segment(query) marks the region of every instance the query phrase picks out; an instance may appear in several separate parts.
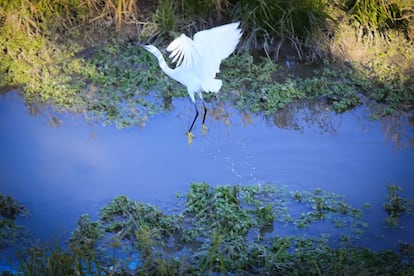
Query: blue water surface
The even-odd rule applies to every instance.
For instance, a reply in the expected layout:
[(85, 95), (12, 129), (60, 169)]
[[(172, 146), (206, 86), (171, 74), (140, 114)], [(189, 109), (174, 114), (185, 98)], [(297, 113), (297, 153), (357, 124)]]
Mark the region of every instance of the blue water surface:
[[(186, 193), (191, 182), (206, 182), (211, 185), (242, 185), (271, 183), (285, 187), (291, 191), (311, 191), (318, 188), (343, 195), (354, 207), (361, 207), (363, 203), (370, 203), (371, 207), (367, 212), (368, 227), (359, 245), (377, 249), (396, 249), (399, 242), (414, 242), (414, 218), (406, 215), (402, 219), (402, 228), (390, 230), (384, 224), (385, 212), (383, 206), (387, 199), (386, 183), (402, 186), (404, 197), (414, 199), (414, 149), (409, 144), (414, 134), (413, 128), (403, 119), (376, 121), (369, 120), (365, 106), (343, 114), (337, 114), (324, 110), (314, 113), (302, 109), (292, 110), (293, 114), (271, 118), (241, 112), (226, 104), (208, 103), (209, 113), (206, 122), (209, 130), (204, 137), (201, 133), (200, 121), (195, 126), (194, 133), (196, 137), (192, 145), (188, 145), (185, 134), (194, 114), (193, 106), (187, 98), (173, 100), (173, 111), (151, 117), (144, 127), (133, 127), (122, 129), (86, 121), (82, 114), (55, 114), (46, 107), (42, 108), (40, 115), (33, 116), (17, 93), (8, 93), (0, 97), (0, 192), (11, 196), (29, 209), (31, 216), (17, 220), (32, 234), (33, 238), (42, 241), (57, 239), (66, 239), (75, 228), (79, 215), (87, 213), (95, 220), (101, 208), (117, 195), (126, 195), (131, 199), (155, 205), (165, 210), (171, 210), (176, 203), (176, 192)], [(63, 123), (59, 126), (50, 126), (54, 115)], [(389, 130), (401, 125), (399, 134)], [(399, 145), (399, 140), (408, 140), (408, 145)]]

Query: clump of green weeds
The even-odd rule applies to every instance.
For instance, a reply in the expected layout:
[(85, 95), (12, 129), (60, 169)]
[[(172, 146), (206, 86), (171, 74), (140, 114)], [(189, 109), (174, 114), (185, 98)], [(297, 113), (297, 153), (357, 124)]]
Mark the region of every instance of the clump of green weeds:
[(0, 4), (0, 8), (1, 28), (8, 28), (12, 26), (15, 31), (22, 32), (28, 35), (29, 38), (35, 35), (40, 34), (51, 36), (75, 26), (85, 20), (88, 14), (91, 11), (85, 3), (81, 4), (76, 1), (56, 2), (48, 0), (35, 0), (31, 1), (2, 1)]
[(0, 40), (0, 73), (0, 86), (23, 86), (25, 97), (28, 102), (32, 102), (39, 101), (45, 103), (53, 103), (57, 106), (69, 108), (76, 104), (76, 95), (82, 90), (85, 85), (85, 79), (95, 72), (91, 67), (81, 60), (73, 58), (73, 53), (70, 49), (59, 46), (55, 43), (46, 39), (39, 35), (34, 35), (30, 37), (21, 30), (15, 30), (10, 26), (3, 26), (0, 30), (0, 37), (5, 38)]
[(80, 269), (79, 260), (78, 256), (68, 251), (56, 242), (54, 245), (48, 243), (43, 245), (33, 245), (20, 251), (18, 251), (17, 256), (19, 259), (19, 264), (18, 271), (26, 275), (32, 275), (36, 274), (41, 275), (74, 275), (80, 273), (81, 276), (84, 273), (94, 273), (94, 270)]
[(317, 188), (314, 192), (296, 192), (292, 194), (294, 200), (298, 203), (308, 205), (309, 210), (300, 214), (300, 217), (293, 220), (294, 224), (302, 228), (308, 226), (313, 223), (319, 221), (330, 221), (338, 228), (347, 229), (351, 229), (353, 234), (358, 238), (362, 235), (364, 230), (368, 225), (364, 220), (362, 209), (352, 207), (345, 201), (344, 197), (336, 194), (327, 192)]
[(385, 221), (388, 226), (392, 228), (396, 228), (400, 225), (400, 221), (401, 215), (406, 214), (411, 214), (413, 207), (413, 201), (409, 199), (401, 197), (399, 193), (403, 192), (402, 188), (397, 185), (394, 185), (387, 182), (388, 200), (384, 205), (384, 208), (388, 215)]
[(78, 6), (73, 0), (66, 3), (52, 3), (42, 0), (34, 1), (3, 1), (0, 5), (0, 86), (23, 86), (27, 100), (35, 99), (44, 102), (53, 102), (61, 106), (72, 106), (74, 100), (73, 96), (80, 91), (88, 70), (83, 63), (72, 59), (73, 48), (63, 47), (56, 42), (56, 34), (77, 24), (87, 12), (84, 5)]
[[(52, 104), (54, 108), (61, 110), (87, 111), (97, 109), (89, 103), (84, 95), (88, 92), (96, 92), (97, 85), (102, 83), (108, 87), (108, 80), (104, 78), (102, 72), (97, 71), (95, 65), (85, 61), (83, 57), (77, 55), (81, 48), (78, 43), (74, 41), (73, 36), (76, 28), (95, 17), (104, 17), (108, 14), (113, 15), (118, 26), (136, 10), (135, 1), (129, 0), (116, 1), (108, 0), (103, 3), (99, 1), (83, 1), (55, 2), (47, 0), (37, 0), (35, 1), (3, 1), (0, 5), (0, 86), (18, 86), (22, 88), (24, 97), (29, 103), (36, 102)], [(120, 113), (107, 102), (104, 95), (101, 103), (106, 109), (109, 118), (114, 117)], [(129, 109), (133, 109), (133, 102)], [(126, 115), (134, 117), (131, 113)], [(113, 81), (111, 85), (117, 85)]]
[(329, 68), (325, 68), (319, 71), (315, 71), (315, 76), (310, 78), (305, 79), (298, 81), (298, 85), (299, 89), (303, 89), (308, 97), (318, 98), (319, 97), (323, 97), (329, 104), (333, 110), (340, 113), (344, 112), (362, 104), (362, 96), (365, 90), (368, 89), (369, 81), (365, 80), (355, 72), (350, 69), (339, 69), (333, 70)]
[(361, 30), (361, 36), (366, 36), (370, 39), (374, 38), (375, 33), (385, 34), (388, 30), (392, 29), (401, 30), (407, 34), (410, 21), (413, 22), (414, 11), (410, 1), (406, 0), (387, 0), (383, 1), (377, 0), (342, 0), (341, 2), (350, 15), (353, 24)]
[(136, 22), (138, 17), (138, 7), (135, 1), (131, 0), (92, 0), (62, 1), (58, 2), (50, 0), (34, 0), (32, 1), (3, 1), (0, 5), (0, 16), (5, 25), (12, 24), (18, 29), (25, 31), (30, 35), (42, 33), (50, 36), (61, 35), (69, 30), (75, 29), (82, 24), (91, 24), (97, 21), (108, 23), (114, 25), (119, 32), (123, 24), (127, 23)]
[(231, 79), (231, 83), (225, 83), (224, 89), (229, 91), (232, 99), (240, 109), (246, 108), (253, 112), (263, 112), (267, 115), (272, 115), (279, 110), (284, 108), (295, 101), (315, 99), (323, 98), (337, 112), (344, 112), (362, 104), (361, 94), (368, 88), (369, 82), (364, 80), (354, 72), (350, 70), (314, 69), (312, 77), (304, 78), (296, 78), (292, 75), (285, 74), (282, 81), (275, 81), (274, 75), (278, 73), (283, 73), (281, 66), (269, 59), (264, 58), (260, 61), (254, 63), (252, 55), (245, 54), (237, 57), (231, 57), (223, 62), (226, 70), (222, 73), (225, 79)]
[(240, 56), (233, 56), (222, 62), (225, 69), (222, 74), (226, 80), (232, 80), (225, 83), (223, 90), (230, 92), (223, 95), (227, 97), (230, 96), (235, 102), (238, 107), (244, 109), (246, 108), (253, 112), (264, 112), (268, 115), (274, 114), (275, 111), (284, 107), (292, 101), (304, 97), (303, 93), (294, 86), (289, 80), (283, 83), (273, 81), (272, 77), (274, 73), (282, 68), (277, 64), (269, 59), (264, 58), (255, 63), (252, 56), (248, 54), (244, 54)]
[(221, 186), (214, 188), (205, 183), (193, 183), (187, 196), (186, 208), (183, 214), (187, 217), (186, 223), (191, 226), (186, 229), (184, 238), (188, 240), (208, 240), (213, 234), (218, 236), (223, 235), (223, 239), (226, 241), (236, 238), (245, 238), (252, 229), (257, 232), (267, 226), (271, 226), (276, 218), (275, 210), (279, 210), (281, 215), (284, 207), (282, 201), (276, 200), (272, 202), (269, 198), (274, 198), (282, 192), (267, 184), (263, 187)]
[(119, 127), (125, 127), (133, 125), (143, 125), (150, 116), (162, 112), (169, 107), (165, 103), (173, 97), (181, 96), (186, 92), (181, 87), (170, 79), (160, 70), (154, 57), (137, 45), (125, 42), (126, 43), (110, 43), (103, 47), (97, 48), (93, 57), (88, 60), (88, 64), (95, 67), (97, 73), (90, 78), (91, 83), (88, 88), (80, 96), (83, 102), (85, 102), (87, 110), (99, 118), (104, 118), (105, 124), (114, 124)]
[(406, 76), (398, 74), (387, 74), (388, 70), (379, 71), (379, 62), (375, 70), (368, 74), (356, 68), (326, 66), (322, 69), (318, 67), (312, 68), (310, 77), (297, 77), (289, 73), (278, 64), (267, 58), (256, 60), (250, 55), (245, 53), (239, 56), (233, 56), (222, 62), (224, 70), (221, 74), (225, 80), (232, 80), (224, 82), (223, 92), (217, 96), (232, 100), (240, 109), (246, 109), (254, 113), (261, 112), (269, 116), (274, 114), (295, 102), (307, 100), (325, 101), (327, 108), (340, 113), (350, 110), (365, 103), (370, 107), (372, 117), (378, 118), (393, 114), (399, 114), (403, 112), (408, 112), (412, 109), (414, 102), (414, 86), (410, 84)]
[[(411, 77), (410, 71), (413, 70), (412, 64), (413, 56), (412, 50), (413, 44), (401, 42), (378, 55), (378, 57), (369, 64), (370, 69), (367, 75), (367, 79), (371, 80), (372, 86), (376, 89), (370, 89), (367, 94), (370, 100), (373, 112), (373, 116), (378, 117), (383, 117), (394, 114), (405, 114), (410, 112), (414, 106), (414, 84)], [(395, 60), (401, 60), (401, 62), (395, 62)]]
[(158, 30), (163, 37), (166, 33), (171, 36), (171, 32), (174, 32), (178, 30), (186, 32), (193, 33), (213, 26), (223, 22), (224, 21), (240, 21), (239, 17), (232, 19), (230, 15), (232, 7), (231, 1), (227, 0), (204, 0), (200, 1), (182, 0), (179, 1), (175, 0), (159, 0), (156, 10), (152, 17), (153, 21), (157, 24)]
[(181, 15), (185, 17), (192, 18), (214, 18), (219, 21), (228, 13), (228, 9), (230, 6), (230, 0), (208, 0), (196, 1), (186, 0), (178, 1), (178, 9)]
[[(247, 30), (247, 34), (243, 44), (243, 48), (248, 49), (262, 44), (265, 51), (269, 54), (275, 49), (276, 59), (279, 55), (279, 49), (284, 42), (289, 42), (296, 48), (298, 56), (302, 58), (304, 53), (301, 46), (307, 45), (309, 46), (314, 38), (316, 33), (324, 26), (325, 22), (329, 17), (325, 5), (325, 1), (321, 0), (286, 1), (280, 0), (273, 1), (261, 0), (253, 1), (239, 1), (234, 8), (233, 13), (233, 18), (240, 18), (243, 22), (243, 27)], [(275, 39), (279, 43), (274, 43)]]
[(341, 196), (321, 191), (287, 193), (285, 189), (270, 184), (246, 186), (221, 186), (213, 187), (205, 183), (192, 183), (188, 192), (180, 197), (186, 204), (179, 214), (166, 214), (153, 206), (131, 200), (125, 196), (118, 196), (101, 209), (99, 220), (91, 221), (88, 215), (80, 216), (77, 229), (72, 233), (69, 249), (63, 249), (59, 244), (42, 246), (34, 246), (19, 254), (21, 271), (26, 273), (39, 272), (46, 274), (102, 274), (106, 273), (118, 275), (152, 274), (163, 275), (224, 273), (273, 274), (318, 274), (363, 273), (370, 272), (375, 274), (392, 273), (413, 273), (414, 264), (406, 261), (413, 259), (412, 252), (403, 244), (400, 255), (390, 251), (375, 252), (353, 246), (349, 238), (345, 246), (330, 246), (332, 241), (328, 235), (314, 236), (305, 238), (293, 235), (277, 235), (282, 221), (284, 229), (290, 225), (295, 227), (298, 221), (289, 208), (298, 205), (301, 210), (309, 210), (305, 215), (311, 219), (306, 224), (341, 216), (347, 222), (347, 214), (353, 219), (360, 219), (362, 214), (359, 210), (348, 205)]
[(175, 31), (177, 22), (176, 7), (176, 1), (174, 0), (160, 0), (158, 4), (158, 6), (153, 16), (153, 20), (158, 24), (159, 28), (165, 32)]
[(9, 195), (4, 195), (0, 193), (0, 251), (9, 247), (16, 243), (19, 239), (21, 241), (26, 239), (28, 236), (28, 234), (22, 226), (18, 225), (15, 221), (17, 217), (24, 217), (29, 215), (29, 212), (26, 207), (23, 206), (16, 201)]
[(141, 228), (148, 228), (148, 233), (160, 240), (164, 238), (169, 238), (177, 232), (182, 231), (180, 225), (174, 223), (180, 219), (175, 216), (164, 215), (160, 210), (150, 205), (132, 201), (125, 196), (118, 196), (102, 209), (100, 213), (100, 221), (102, 221), (105, 232), (112, 233), (116, 233), (120, 239), (132, 239), (137, 238), (143, 229)]
[(14, 200), (11, 196), (7, 195), (0, 194), (0, 215), (5, 218), (8, 219), (14, 220), (18, 216), (26, 216), (29, 214), (27, 208), (23, 206)]

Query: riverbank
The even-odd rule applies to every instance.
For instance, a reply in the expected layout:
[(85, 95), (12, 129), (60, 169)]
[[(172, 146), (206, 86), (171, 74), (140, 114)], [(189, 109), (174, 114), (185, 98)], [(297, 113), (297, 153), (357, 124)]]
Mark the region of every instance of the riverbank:
[[(291, 103), (311, 99), (326, 101), (336, 112), (343, 112), (364, 103), (371, 107), (373, 117), (411, 113), (414, 101), (414, 90), (411, 76), (414, 72), (413, 11), (403, 0), (396, 8), (399, 13), (390, 18), (383, 14), (391, 8), (374, 2), (373, 8), (366, 7), (366, 15), (360, 14), (363, 7), (355, 6), (340, 1), (330, 4), (315, 0), (304, 10), (296, 6), (288, 7), (280, 14), (275, 13), (283, 6), (261, 7), (254, 10), (259, 14), (267, 12), (288, 16), (285, 22), (273, 22), (281, 30), (291, 21), (294, 27), (291, 31), (272, 30), (264, 27), (272, 18), (243, 19), (250, 2), (234, 5), (229, 2), (222, 2), (222, 11), (212, 3), (206, 6), (192, 7), (190, 2), (182, 1), (182, 6), (170, 5), (171, 0), (136, 3), (132, 1), (104, 1), (103, 5), (93, 1), (56, 5), (41, 0), (19, 6), (4, 3), (0, 14), (2, 21), (0, 36), (1, 41), (0, 87), (21, 87), (26, 101), (52, 104), (56, 110), (69, 110), (86, 113), (106, 122), (121, 127), (143, 125), (149, 116), (165, 112), (164, 105), (172, 98), (186, 96), (185, 88), (162, 74), (155, 59), (134, 43), (139, 42), (155, 44), (162, 49), (180, 32), (190, 35), (202, 29), (217, 25), (223, 21), (240, 20), (244, 33), (237, 54), (224, 61), (219, 77), (224, 80), (223, 90), (218, 94), (219, 100), (230, 100), (241, 109), (273, 115)], [(316, 23), (307, 17), (299, 25), (294, 18), (303, 14), (313, 14)], [(373, 15), (383, 18), (375, 24), (370, 20)]]

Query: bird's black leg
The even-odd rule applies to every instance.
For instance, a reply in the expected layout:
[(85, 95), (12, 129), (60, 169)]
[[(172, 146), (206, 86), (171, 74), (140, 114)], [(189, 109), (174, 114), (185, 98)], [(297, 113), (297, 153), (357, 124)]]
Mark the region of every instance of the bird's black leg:
[(202, 121), (202, 125), (204, 125), (206, 116), (207, 114), (207, 109), (205, 104), (203, 100), (203, 106), (204, 112)]
[(206, 132), (208, 128), (205, 125), (205, 121), (207, 113), (207, 109), (204, 101), (203, 99), (203, 106), (204, 112), (202, 122), (202, 134), (204, 135)]
[(197, 118), (199, 114), (199, 112), (195, 103), (196, 102), (193, 102), (195, 109), (196, 113), (193, 120), (191, 125), (187, 133), (188, 143), (188, 144), (192, 144), (192, 139), (193, 141), (194, 136), (191, 131), (192, 131), (192, 129)]
[(198, 118), (199, 112), (195, 103), (193, 103), (195, 108), (196, 113), (193, 120), (191, 125), (188, 131), (188, 133), (191, 133), (191, 131), (197, 118)]

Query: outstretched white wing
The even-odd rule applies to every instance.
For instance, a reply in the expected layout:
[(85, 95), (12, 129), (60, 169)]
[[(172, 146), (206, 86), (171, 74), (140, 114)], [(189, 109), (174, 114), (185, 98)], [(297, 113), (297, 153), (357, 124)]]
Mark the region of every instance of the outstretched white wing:
[(175, 63), (177, 68), (181, 65), (186, 68), (196, 65), (200, 58), (199, 54), (195, 48), (193, 41), (190, 38), (183, 34), (181, 35), (170, 43), (167, 48), (167, 51), (171, 52), (168, 58), (173, 58), (172, 62)]
[(216, 73), (218, 73), (221, 61), (229, 56), (235, 49), (239, 41), (242, 34), (240, 29), (238, 29), (240, 22), (236, 22), (206, 30), (198, 32), (194, 35), (194, 46), (202, 57), (206, 67), (205, 73), (210, 77), (215, 77)]
[(168, 45), (167, 50), (172, 53), (168, 57), (173, 58), (172, 62), (176, 62), (176, 67), (181, 66), (184, 68), (188, 68), (194, 66), (199, 66), (198, 70), (207, 78), (214, 78), (216, 73), (219, 72), (219, 68), (221, 61), (229, 56), (234, 50), (241, 36), (241, 31), (238, 27), (240, 23), (236, 22), (217, 27), (211, 29), (198, 32), (194, 35), (194, 40), (192, 40), (184, 34), (177, 38)]

